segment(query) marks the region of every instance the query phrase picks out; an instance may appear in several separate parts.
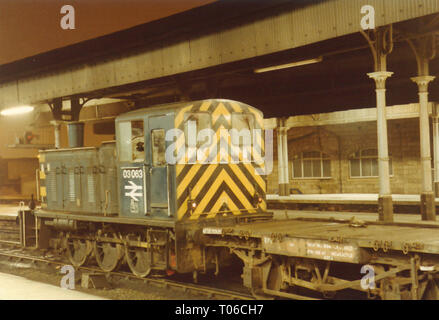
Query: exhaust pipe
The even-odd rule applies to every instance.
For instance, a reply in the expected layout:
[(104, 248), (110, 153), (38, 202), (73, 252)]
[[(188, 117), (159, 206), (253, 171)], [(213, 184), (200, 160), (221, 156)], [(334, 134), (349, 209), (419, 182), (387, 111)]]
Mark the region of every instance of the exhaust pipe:
[(84, 123), (82, 122), (77, 121), (75, 122), (71, 122), (67, 124), (68, 134), (68, 140), (69, 148), (80, 148), (84, 146)]

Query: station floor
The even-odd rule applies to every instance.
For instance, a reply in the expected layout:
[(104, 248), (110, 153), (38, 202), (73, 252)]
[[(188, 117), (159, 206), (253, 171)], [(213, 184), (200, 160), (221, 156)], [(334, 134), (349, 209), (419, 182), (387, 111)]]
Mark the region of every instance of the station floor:
[(76, 290), (63, 289), (63, 288), (26, 279), (18, 276), (2, 273), (0, 273), (0, 300), (103, 300), (103, 298), (98, 297), (80, 292)]
[(20, 209), (20, 207), (18, 206), (8, 205), (4, 204), (0, 204), (0, 216), (5, 217), (15, 217), (17, 216)]
[[(371, 204), (376, 204), (378, 200), (378, 194), (345, 193), (343, 194), (294, 194), (287, 196), (280, 196), (276, 194), (267, 194), (267, 201), (292, 202), (303, 203), (307, 202), (320, 203), (318, 202), (330, 203)], [(392, 198), (395, 203), (404, 204), (415, 204), (420, 202), (420, 195), (412, 194), (393, 194)], [(439, 198), (436, 198), (436, 202), (439, 202)]]
[[(327, 211), (318, 211), (296, 210), (268, 210), (274, 213), (274, 219), (282, 220), (283, 219), (332, 219), (340, 221), (349, 221), (353, 219), (357, 221), (372, 222), (378, 222), (378, 213), (347, 212)], [(416, 224), (417, 225), (434, 226), (439, 227), (439, 221), (422, 221), (422, 218), (420, 214), (401, 214), (395, 213), (393, 224), (410, 225)]]

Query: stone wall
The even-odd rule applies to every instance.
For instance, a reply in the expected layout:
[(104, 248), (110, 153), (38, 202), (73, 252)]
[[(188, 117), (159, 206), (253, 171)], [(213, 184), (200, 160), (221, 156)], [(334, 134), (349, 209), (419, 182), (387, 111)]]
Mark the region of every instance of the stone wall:
[[(378, 178), (355, 178), (350, 176), (349, 158), (356, 152), (363, 149), (377, 149), (376, 122), (362, 122), (339, 125), (313, 127), (291, 128), (288, 133), (288, 140), (290, 189), (297, 189), (306, 194), (345, 193), (379, 193)], [(419, 128), (418, 119), (392, 120), (388, 121), (388, 131), (389, 151), (392, 159), (393, 171), (391, 178), (391, 188), (393, 194), (420, 194), (421, 182), (421, 169), (419, 155)], [(293, 179), (292, 172), (292, 162), (294, 156), (306, 151), (322, 151), (331, 157), (331, 178), (317, 179)], [(277, 143), (275, 139), (274, 148), (274, 165), (273, 172), (268, 178), (268, 193), (277, 193), (278, 188), (277, 165)]]

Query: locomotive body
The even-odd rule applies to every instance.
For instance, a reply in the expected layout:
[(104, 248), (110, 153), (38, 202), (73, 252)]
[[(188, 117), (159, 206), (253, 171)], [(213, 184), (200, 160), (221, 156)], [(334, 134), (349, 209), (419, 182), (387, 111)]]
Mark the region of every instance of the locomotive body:
[(40, 160), (40, 181), (44, 183), (40, 186), (40, 195), (42, 198), (42, 208), (46, 210), (55, 211), (61, 211), (80, 213), (87, 213), (95, 215), (117, 215), (119, 206), (117, 183), (117, 176), (116, 167), (117, 167), (115, 142), (106, 142), (97, 148), (77, 148), (41, 151), (39, 156)]
[(266, 180), (260, 172), (264, 166), (262, 159), (264, 148), (262, 139), (263, 115), (256, 109), (238, 102), (227, 100), (205, 100), (194, 102), (184, 102), (131, 111), (116, 118), (116, 141), (103, 143), (100, 147), (40, 151), (40, 194), (42, 198), (42, 207), (35, 214), (39, 220), (39, 246), (66, 249), (73, 266), (84, 265), (93, 255), (104, 271), (112, 271), (126, 260), (132, 271), (139, 276), (147, 276), (153, 269), (182, 272), (204, 271), (227, 261), (230, 257), (226, 250), (205, 248), (202, 243), (202, 228), (209, 225), (222, 226), (233, 225), (240, 221), (272, 217), (266, 211)]

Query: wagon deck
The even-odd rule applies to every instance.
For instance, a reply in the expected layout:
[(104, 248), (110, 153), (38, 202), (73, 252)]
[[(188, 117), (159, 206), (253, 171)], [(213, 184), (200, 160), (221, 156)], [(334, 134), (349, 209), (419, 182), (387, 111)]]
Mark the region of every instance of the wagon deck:
[(321, 217), (317, 214), (313, 217), (297, 215), (292, 219), (236, 225), (233, 229), (204, 228), (203, 233), (207, 235), (219, 234), (239, 237), (260, 239), (261, 245), (265, 252), (270, 253), (288, 254), (290, 256), (354, 263), (366, 263), (370, 261), (372, 252), (398, 252), (405, 254), (412, 252), (432, 254), (439, 254), (439, 223), (416, 223), (410, 220), (389, 225), (376, 222), (360, 220), (355, 216), (351, 219)]

